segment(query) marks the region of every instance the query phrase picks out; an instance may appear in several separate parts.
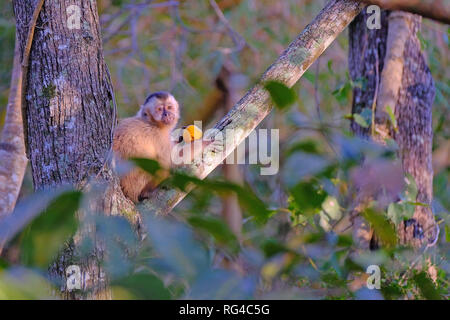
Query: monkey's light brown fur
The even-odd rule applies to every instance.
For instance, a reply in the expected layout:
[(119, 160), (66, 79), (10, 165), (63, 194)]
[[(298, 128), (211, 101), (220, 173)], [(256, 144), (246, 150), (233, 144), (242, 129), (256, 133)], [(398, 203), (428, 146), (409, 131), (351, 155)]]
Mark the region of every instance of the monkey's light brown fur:
[[(140, 109), (136, 116), (121, 120), (115, 130), (114, 134), (113, 149), (115, 156), (121, 160), (126, 160), (132, 158), (144, 158), (157, 160), (163, 168), (169, 169), (171, 165), (171, 150), (172, 144), (170, 135), (178, 120), (179, 116), (178, 104), (174, 97), (168, 93), (164, 92), (159, 92), (149, 96), (144, 104)], [(120, 181), (123, 192), (129, 199), (136, 203), (142, 199), (148, 197), (148, 193), (157, 185), (159, 181), (139, 168), (135, 168), (130, 171), (121, 177)]]

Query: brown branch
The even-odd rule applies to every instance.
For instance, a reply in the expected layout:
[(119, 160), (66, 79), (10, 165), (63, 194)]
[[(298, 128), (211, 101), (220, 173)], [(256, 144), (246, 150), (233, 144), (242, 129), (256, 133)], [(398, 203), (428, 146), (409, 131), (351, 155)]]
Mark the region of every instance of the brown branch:
[(237, 32), (236, 32), (226, 18), (218, 5), (215, 0), (210, 0), (210, 4), (213, 8), (216, 14), (219, 19), (225, 26), (235, 46), (234, 48), (222, 48), (221, 51), (226, 54), (229, 54), (241, 51), (247, 44), (244, 38)]
[(447, 0), (361, 0), (368, 4), (377, 5), (382, 8), (388, 10), (394, 10), (405, 11), (417, 14), (446, 24), (450, 24), (450, 2)]
[(2, 131), (0, 142), (0, 220), (4, 217), (12, 212), (15, 206), (21, 187), (27, 163), (27, 159), (25, 153), (21, 107), (22, 74), (21, 70), (19, 50), (19, 42), (16, 36), (13, 66), (9, 96), (4, 127)]
[[(399, 91), (402, 84), (404, 61), (403, 55), (405, 46), (410, 35), (410, 29), (409, 22), (411, 14), (398, 11), (390, 14), (388, 18), (389, 22), (389, 27), (386, 42), (386, 55), (384, 59), (384, 66), (381, 75), (380, 81), (375, 82), (380, 84), (378, 101), (374, 101), (377, 110), (373, 110), (373, 115), (376, 119), (376, 123), (372, 124), (378, 135), (377, 141), (381, 142), (390, 137), (389, 129), (390, 125), (388, 125), (389, 119), (387, 109), (388, 105), (394, 113), (397, 102)], [(377, 73), (379, 68), (376, 67)]]

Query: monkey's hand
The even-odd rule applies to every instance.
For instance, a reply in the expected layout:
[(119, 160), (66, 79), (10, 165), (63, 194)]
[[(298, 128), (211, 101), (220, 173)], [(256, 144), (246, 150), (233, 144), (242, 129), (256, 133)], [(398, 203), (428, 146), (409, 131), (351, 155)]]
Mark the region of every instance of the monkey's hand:
[(148, 199), (150, 198), (150, 194), (152, 193), (156, 186), (153, 183), (149, 182), (144, 188), (141, 192), (138, 197), (138, 201), (141, 202), (146, 199)]
[(177, 159), (172, 158), (172, 162), (177, 165), (184, 164), (190, 164), (201, 159), (205, 148), (215, 141), (209, 140), (205, 140), (201, 139), (188, 143), (178, 143), (173, 147), (177, 149), (171, 155), (177, 157)]

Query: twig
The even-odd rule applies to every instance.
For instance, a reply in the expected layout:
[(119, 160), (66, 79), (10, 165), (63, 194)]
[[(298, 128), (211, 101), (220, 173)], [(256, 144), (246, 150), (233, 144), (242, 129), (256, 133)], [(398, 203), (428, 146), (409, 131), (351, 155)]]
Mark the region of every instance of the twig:
[(227, 29), (229, 34), (232, 39), (234, 44), (235, 44), (235, 48), (221, 48), (221, 51), (225, 54), (229, 54), (241, 51), (247, 44), (244, 38), (238, 33), (233, 29), (229, 22), (224, 15), (220, 8), (217, 4), (215, 0), (210, 0), (210, 3), (219, 19), (225, 26)]
[(379, 77), (379, 64), (378, 51), (375, 51), (376, 64), (375, 65), (376, 78), (375, 91), (372, 106), (371, 126), (371, 133), (373, 139), (375, 136), (375, 116), (377, 101), (378, 97), (379, 85), (380, 78)]
[(176, 20), (183, 30), (184, 30), (191, 33), (207, 33), (220, 32), (219, 30), (211, 29), (205, 29), (199, 30), (201, 29), (196, 29), (186, 25), (182, 19), (180, 14), (179, 7), (180, 6), (173, 6)]
[(317, 114), (319, 122), (321, 122), (320, 102), (319, 98), (318, 85), (318, 81), (320, 66), (320, 57), (319, 57), (316, 62), (315, 78), (314, 89), (314, 93), (316, 109)]
[[(149, 0), (143, 3), (133, 4), (127, 5), (121, 10), (108, 20), (104, 23), (110, 22), (109, 27), (106, 33), (108, 34), (103, 38), (103, 43), (110, 41), (119, 31), (131, 22), (133, 18), (141, 15), (144, 8), (151, 9), (158, 8), (171, 7), (175, 7), (179, 5), (179, 1), (167, 1), (165, 2), (152, 4), (153, 0)], [(116, 28), (112, 29), (111, 26), (113, 20), (125, 13), (127, 10), (132, 10), (122, 23), (119, 24)]]

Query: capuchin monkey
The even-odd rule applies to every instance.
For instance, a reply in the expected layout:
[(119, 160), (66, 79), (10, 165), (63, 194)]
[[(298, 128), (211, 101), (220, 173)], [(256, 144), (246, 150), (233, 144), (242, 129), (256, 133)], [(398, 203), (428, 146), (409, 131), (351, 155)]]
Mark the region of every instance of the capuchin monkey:
[[(134, 117), (126, 118), (120, 121), (114, 132), (113, 147), (114, 154), (121, 160), (126, 160), (132, 158), (144, 158), (157, 160), (164, 169), (168, 170), (171, 166), (171, 154), (172, 146), (171, 133), (179, 119), (179, 105), (175, 98), (168, 92), (157, 92), (148, 96), (138, 113)], [(135, 203), (147, 198), (160, 181), (160, 180), (138, 168), (135, 168), (121, 177), (120, 182), (124, 195)]]

